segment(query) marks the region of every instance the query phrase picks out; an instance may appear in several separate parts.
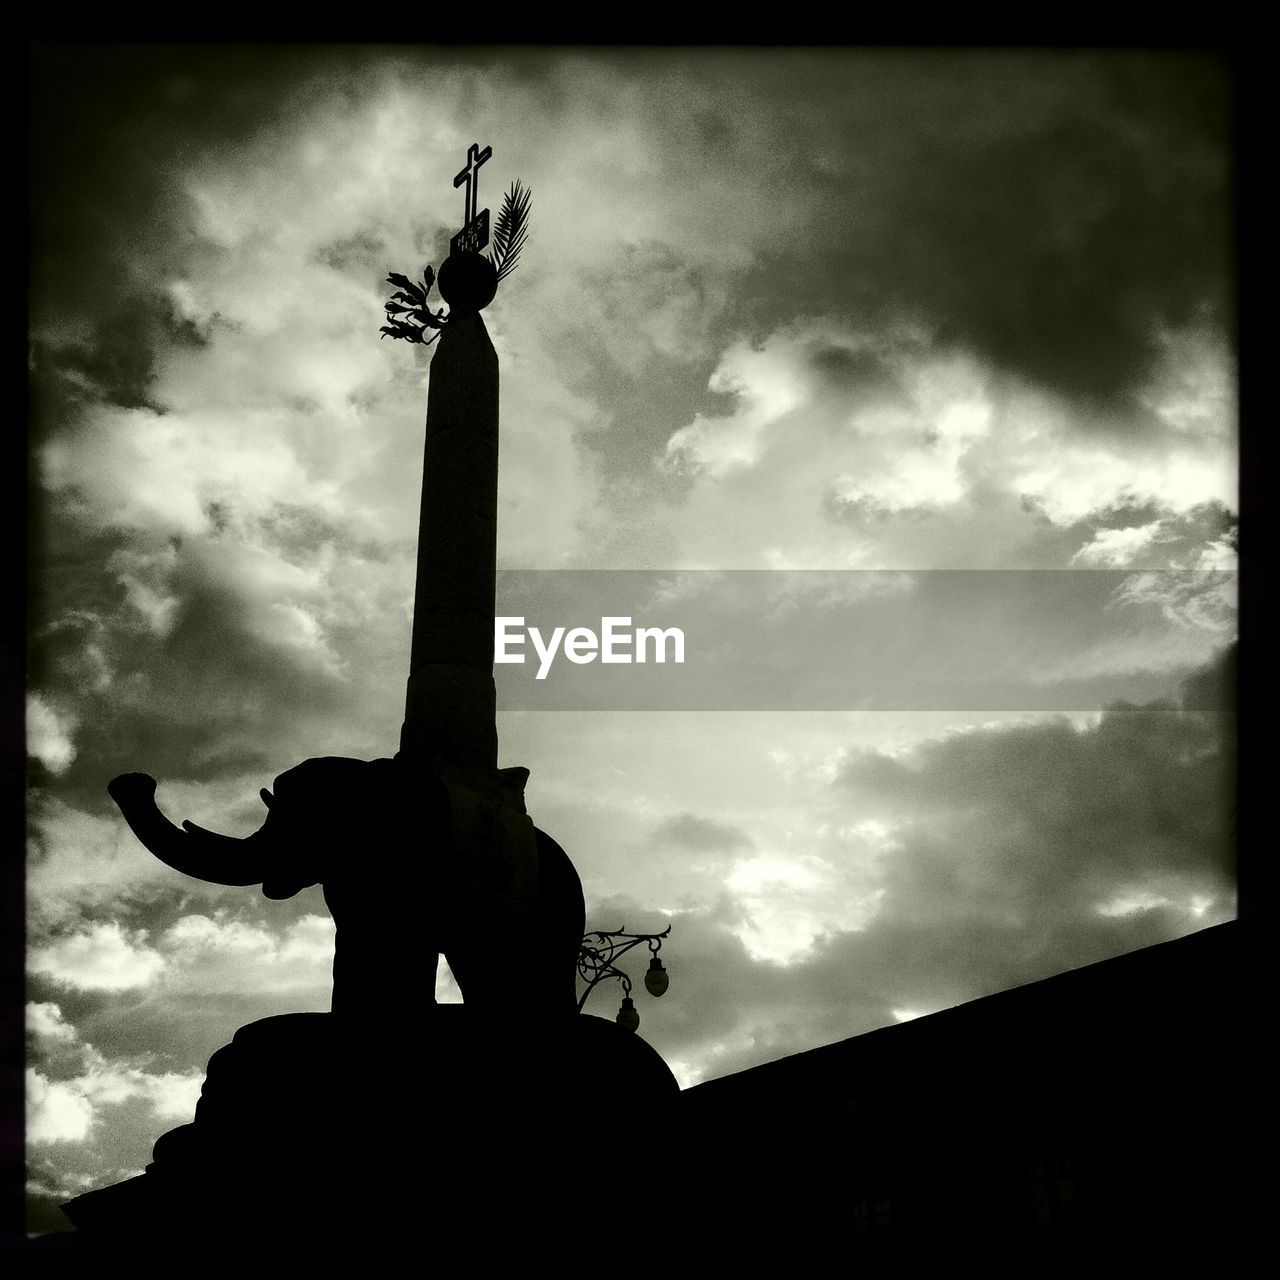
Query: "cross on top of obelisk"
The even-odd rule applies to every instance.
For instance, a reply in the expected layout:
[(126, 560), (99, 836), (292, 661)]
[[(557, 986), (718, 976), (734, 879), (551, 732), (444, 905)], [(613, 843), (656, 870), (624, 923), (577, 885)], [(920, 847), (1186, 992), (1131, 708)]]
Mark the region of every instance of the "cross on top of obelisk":
[(464, 226), (475, 217), (478, 193), (478, 170), (492, 155), (492, 148), (486, 145), (482, 150), (474, 142), (468, 149), (467, 162), (462, 171), (455, 176), (453, 184), (456, 188), (466, 183)]
[(478, 252), (484, 249), (488, 242), (488, 209), (484, 210), (477, 216), (479, 168), (492, 156), (492, 148), (486, 145), (483, 149), (473, 142), (468, 149), (466, 165), (455, 177), (453, 183), (455, 188), (466, 184), (463, 228), (451, 239), (451, 253), (464, 251)]

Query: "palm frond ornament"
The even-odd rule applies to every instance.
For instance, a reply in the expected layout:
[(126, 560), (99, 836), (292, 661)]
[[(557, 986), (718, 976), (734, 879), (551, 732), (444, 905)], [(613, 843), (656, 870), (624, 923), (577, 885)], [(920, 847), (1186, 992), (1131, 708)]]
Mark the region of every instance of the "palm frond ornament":
[(506, 194), (495, 225), (492, 250), (487, 255), (496, 268), (498, 283), (502, 282), (518, 265), (518, 257), (527, 237), (531, 199), (531, 191), (516, 180)]
[[(443, 308), (433, 311), (428, 302), (428, 296), (436, 282), (435, 270), (429, 265), (423, 268), (422, 279), (415, 281), (398, 272), (390, 272), (386, 280), (397, 288), (385, 304), (386, 322), (381, 328), (381, 335), (429, 346), (448, 323), (449, 313)], [(494, 226), (491, 249), (483, 256), (493, 268), (499, 284), (514, 271), (528, 236), (532, 192), (516, 179), (504, 197), (502, 206)], [(479, 220), (468, 224), (461, 236), (473, 227), (483, 227), (482, 234), (487, 238), (488, 211), (484, 210)], [(477, 264), (481, 255), (477, 253), (470, 259)], [(443, 281), (440, 288), (448, 292)], [(484, 247), (482, 239), (476, 248)]]

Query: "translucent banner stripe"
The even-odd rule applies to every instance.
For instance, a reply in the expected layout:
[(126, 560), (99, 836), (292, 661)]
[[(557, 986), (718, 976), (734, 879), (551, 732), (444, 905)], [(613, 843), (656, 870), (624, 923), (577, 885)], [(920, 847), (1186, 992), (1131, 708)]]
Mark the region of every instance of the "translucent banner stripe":
[(1088, 710), (1122, 699), (1141, 701), (1176, 695), (1179, 681), (1235, 638), (1237, 577), (1233, 571), (940, 570), (936, 571), (506, 571), (498, 574), (495, 667), (499, 707), (506, 710)]

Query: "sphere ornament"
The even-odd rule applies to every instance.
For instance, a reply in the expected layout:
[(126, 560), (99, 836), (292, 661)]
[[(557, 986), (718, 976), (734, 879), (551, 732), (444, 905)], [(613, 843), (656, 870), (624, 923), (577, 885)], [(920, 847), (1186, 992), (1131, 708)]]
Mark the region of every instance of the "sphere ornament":
[(437, 287), (442, 298), (456, 311), (480, 311), (494, 299), (497, 290), (498, 274), (494, 264), (480, 253), (464, 250), (452, 254), (441, 264), (437, 279)]
[[(420, 281), (393, 271), (386, 278), (397, 290), (384, 305), (386, 321), (380, 335), (426, 346), (436, 341), (453, 316), (474, 316), (494, 299), (498, 285), (515, 270), (528, 233), (532, 193), (516, 179), (504, 199), (490, 237), (488, 209), (478, 210), (478, 177), (480, 166), (492, 157), (492, 148), (472, 144), (468, 149), (466, 166), (454, 179), (454, 188), (466, 185), (464, 226), (450, 240), (450, 253), (441, 266), (438, 277), (431, 266), (425, 267)], [(450, 305), (451, 311), (433, 310), (427, 301), (432, 287), (438, 283), (439, 295)]]

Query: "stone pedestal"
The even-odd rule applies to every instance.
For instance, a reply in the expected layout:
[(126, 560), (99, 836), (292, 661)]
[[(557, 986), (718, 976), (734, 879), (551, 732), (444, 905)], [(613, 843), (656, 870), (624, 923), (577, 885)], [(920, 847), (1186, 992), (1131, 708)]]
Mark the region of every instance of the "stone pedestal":
[(201, 1273), (264, 1262), (337, 1262), (340, 1250), (377, 1253), (380, 1242), (483, 1272), (484, 1264), (573, 1251), (596, 1222), (611, 1235), (618, 1216), (579, 1198), (617, 1154), (638, 1138), (656, 1159), (669, 1144), (679, 1086), (658, 1054), (640, 1038), (603, 1019), (577, 1014), (533, 1020), (478, 1014), (465, 1006), (446, 1004), (392, 1028), (323, 1014), (284, 1015), (248, 1025), (212, 1057), (194, 1121), (159, 1138), (143, 1176), (76, 1198), (63, 1208), (78, 1230), (77, 1248), (87, 1258), (197, 1264)]

